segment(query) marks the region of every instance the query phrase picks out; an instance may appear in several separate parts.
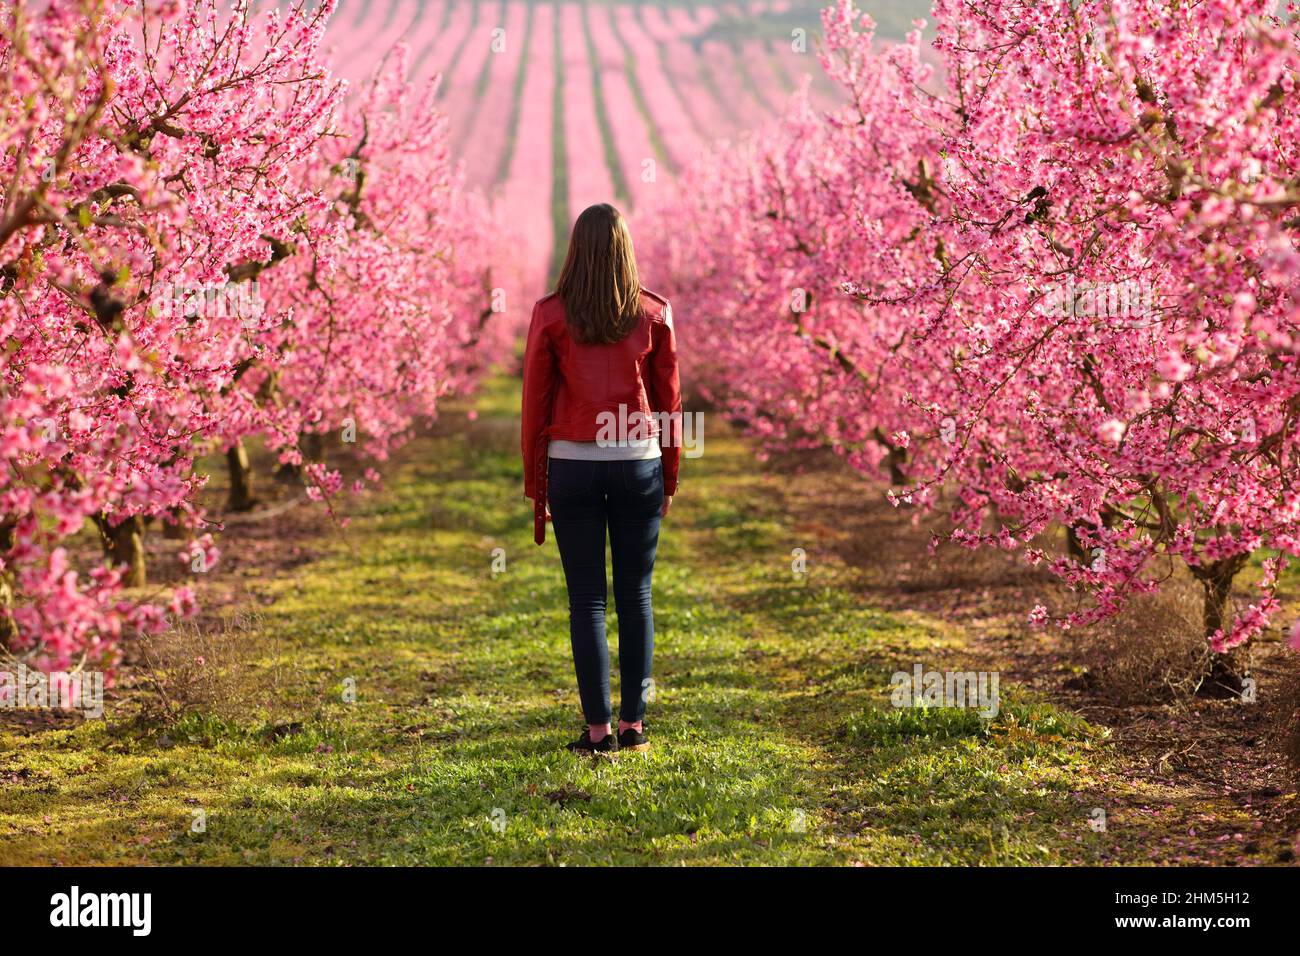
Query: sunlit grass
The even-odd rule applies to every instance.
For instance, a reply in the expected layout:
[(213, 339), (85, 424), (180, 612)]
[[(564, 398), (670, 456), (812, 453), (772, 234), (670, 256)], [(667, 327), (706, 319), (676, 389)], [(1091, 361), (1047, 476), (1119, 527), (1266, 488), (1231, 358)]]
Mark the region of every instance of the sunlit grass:
[[(1106, 756), (1101, 731), (1012, 689), (1000, 718), (988, 724), (968, 711), (896, 710), (888, 707), (889, 674), (929, 655), (960, 653), (962, 634), (921, 616), (884, 613), (855, 597), (852, 569), (822, 563), (797, 576), (791, 569), (792, 535), (748, 449), (720, 427), (712, 430), (704, 458), (684, 462), (682, 492), (664, 529), (656, 578), (656, 696), (648, 715), (654, 751), (600, 764), (577, 759), (560, 748), (581, 730), (568, 645), (565, 593), (553, 539), (536, 548), (517, 463), (517, 382), (495, 379), (477, 401), (477, 420), (450, 406), (436, 436), (418, 440), (388, 472), (384, 492), (355, 505), (347, 533), (322, 533), (317, 559), (259, 581), (261, 640), (291, 660), (294, 678), (262, 712), (233, 721), (195, 713), (171, 728), (140, 726), (115, 717), (62, 730), (0, 730), (0, 862), (342, 864), (1054, 863), (1095, 860), (1102, 840), (1087, 829), (1088, 792)], [(504, 548), (508, 569), (492, 574), (492, 551)]]

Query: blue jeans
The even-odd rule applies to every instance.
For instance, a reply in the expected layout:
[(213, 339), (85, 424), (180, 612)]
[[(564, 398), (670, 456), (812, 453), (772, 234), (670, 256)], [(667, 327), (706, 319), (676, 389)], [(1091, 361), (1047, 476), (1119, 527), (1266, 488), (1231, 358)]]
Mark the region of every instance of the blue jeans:
[(661, 458), (630, 461), (591, 461), (549, 458), (547, 496), (568, 590), (571, 642), (583, 714), (590, 725), (611, 722), (609, 658), (605, 627), (606, 608), (605, 545), (607, 525), (612, 559), (614, 593), (618, 618), (619, 663), (621, 675), (620, 718), (631, 723), (642, 719), (649, 694), (654, 635), (651, 587), (664, 494)]

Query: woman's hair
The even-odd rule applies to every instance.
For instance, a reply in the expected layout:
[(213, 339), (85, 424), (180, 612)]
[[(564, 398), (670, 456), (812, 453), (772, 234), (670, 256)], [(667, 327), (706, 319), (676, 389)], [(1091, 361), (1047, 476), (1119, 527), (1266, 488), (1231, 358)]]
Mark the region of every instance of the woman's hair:
[(569, 329), (576, 341), (586, 344), (611, 343), (618, 342), (630, 333), (640, 317), (640, 286), (632, 240), (624, 218), (617, 209), (608, 204), (596, 204), (585, 209), (574, 224), (567, 252), (557, 285), (557, 293), (564, 305)]

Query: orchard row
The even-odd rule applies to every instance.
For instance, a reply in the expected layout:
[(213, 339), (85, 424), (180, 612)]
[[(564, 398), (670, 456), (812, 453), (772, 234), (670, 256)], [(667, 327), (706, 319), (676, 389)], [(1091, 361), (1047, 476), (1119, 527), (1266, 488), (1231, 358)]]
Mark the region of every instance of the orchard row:
[(796, 87), (810, 77), (819, 100), (829, 100), (832, 89), (816, 61), (817, 6), (778, 0), (713, 5), (475, 0), (343, 0), (327, 36), (336, 72), (359, 83), (397, 43), (405, 47), (412, 75), (422, 80), (440, 73), (438, 102), (450, 118), (449, 143), (455, 157), (465, 157), (468, 183), (498, 198), (504, 215), (517, 226), (526, 261), (524, 299), (540, 295), (555, 248), (563, 245), (569, 224), (586, 205), (611, 200), (628, 212), (647, 204), (711, 142), (735, 137), (778, 116)]
[[(230, 472), (229, 511), (248, 510), (254, 503), (246, 442), (254, 437), (328, 505), (343, 481), (318, 461), (323, 440), (335, 435), (381, 460), (446, 394), (470, 388), (483, 368), (506, 356), (524, 304), (543, 291), (549, 260), (575, 212), (592, 201), (644, 205), (708, 144), (772, 117), (816, 62), (805, 18), (785, 2), (699, 7), (406, 0), (333, 4), (159, 0), (62, 0), (40, 8), (11, 0), (0, 7), (0, 58), (5, 66), (0, 312), (3, 483), (0, 487), (0, 643), (5, 654), (44, 668), (112, 667), (119, 638), (195, 608), (190, 587), (146, 601), (146, 530), (174, 539), (191, 571), (216, 565), (215, 523), (197, 505), (203, 455), (225, 454)], [(90, 525), (103, 542), (103, 564), (78, 561), (78, 535)], [(748, 35), (736, 25), (781, 18), (778, 28)]]
[[(206, 479), (195, 463), (204, 454), (225, 452), (231, 464), (233, 510), (250, 506), (245, 441), (256, 437), (326, 505), (343, 489), (341, 476), (304, 452), (327, 436), (352, 435), (371, 457), (381, 459), (449, 393), (464, 390), (490, 364), (508, 354), (511, 329), (494, 318), (502, 238), (485, 204), (465, 191), (448, 147), (448, 121), (435, 105), (436, 89), (407, 86), (399, 56), (351, 92), (332, 75), (322, 52), (332, 4), (295, 3), (253, 15), (246, 4), (56, 0), (38, 11), (23, 3), (0, 4), (0, 352), (0, 652), (44, 669), (112, 668), (118, 639), (193, 611), (194, 591), (180, 586), (158, 602), (138, 599), (146, 574), (142, 537), (147, 523), (176, 537), (181, 559), (198, 571), (211, 568), (217, 556), (209, 522), (195, 498)], [(72, 538), (93, 524), (106, 550), (99, 566), (79, 570)]]
[[(891, 477), (898, 506), (950, 512), (952, 540), (1006, 549), (1049, 567), (1079, 594), (1077, 604), (1029, 612), (1033, 623), (1078, 627), (1112, 614), (1136, 594), (1157, 590), (1174, 574), (1190, 574), (1204, 589), (1204, 630), (1221, 673), (1234, 670), (1231, 653), (1278, 618), (1277, 575), (1300, 550), (1299, 372), (1300, 52), (1293, 4), (1280, 19), (1266, 0), (1082, 0), (1068, 4), (991, 0), (937, 0), (932, 46), (916, 31), (900, 44), (879, 44), (871, 20), (845, 2), (825, 12), (826, 68), (848, 101), (830, 112), (796, 104), (778, 127), (705, 159), (649, 220), (649, 258), (672, 280), (665, 291), (691, 306), (682, 312), (682, 353), (712, 397), (764, 439), (783, 444), (831, 442), (856, 469)], [(1069, 548), (1053, 548), (1052, 533), (1064, 526)], [(1248, 584), (1246, 599), (1233, 604), (1234, 580)]]

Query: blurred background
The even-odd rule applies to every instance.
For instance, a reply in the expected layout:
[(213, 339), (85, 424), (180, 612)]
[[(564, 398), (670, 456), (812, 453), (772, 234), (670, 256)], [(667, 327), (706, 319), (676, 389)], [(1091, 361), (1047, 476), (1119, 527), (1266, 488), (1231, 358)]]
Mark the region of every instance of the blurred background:
[[(635, 222), (635, 215), (709, 144), (727, 143), (781, 115), (791, 95), (805, 83), (815, 106), (833, 106), (837, 92), (819, 64), (821, 5), (793, 0), (759, 0), (747, 3), (635, 2), (529, 2), (525, 0), (341, 0), (328, 34), (336, 73), (358, 89), (383, 59), (404, 44), (408, 75), (416, 83), (440, 77), (436, 102), (448, 117), (450, 149), (464, 162), (467, 180), (494, 198), (507, 228), (516, 233), (525, 255), (521, 294), (525, 302), (545, 292), (574, 216), (592, 202), (613, 201)], [(881, 39), (900, 38), (929, 8), (922, 0), (869, 0), (862, 7), (876, 19)]]

